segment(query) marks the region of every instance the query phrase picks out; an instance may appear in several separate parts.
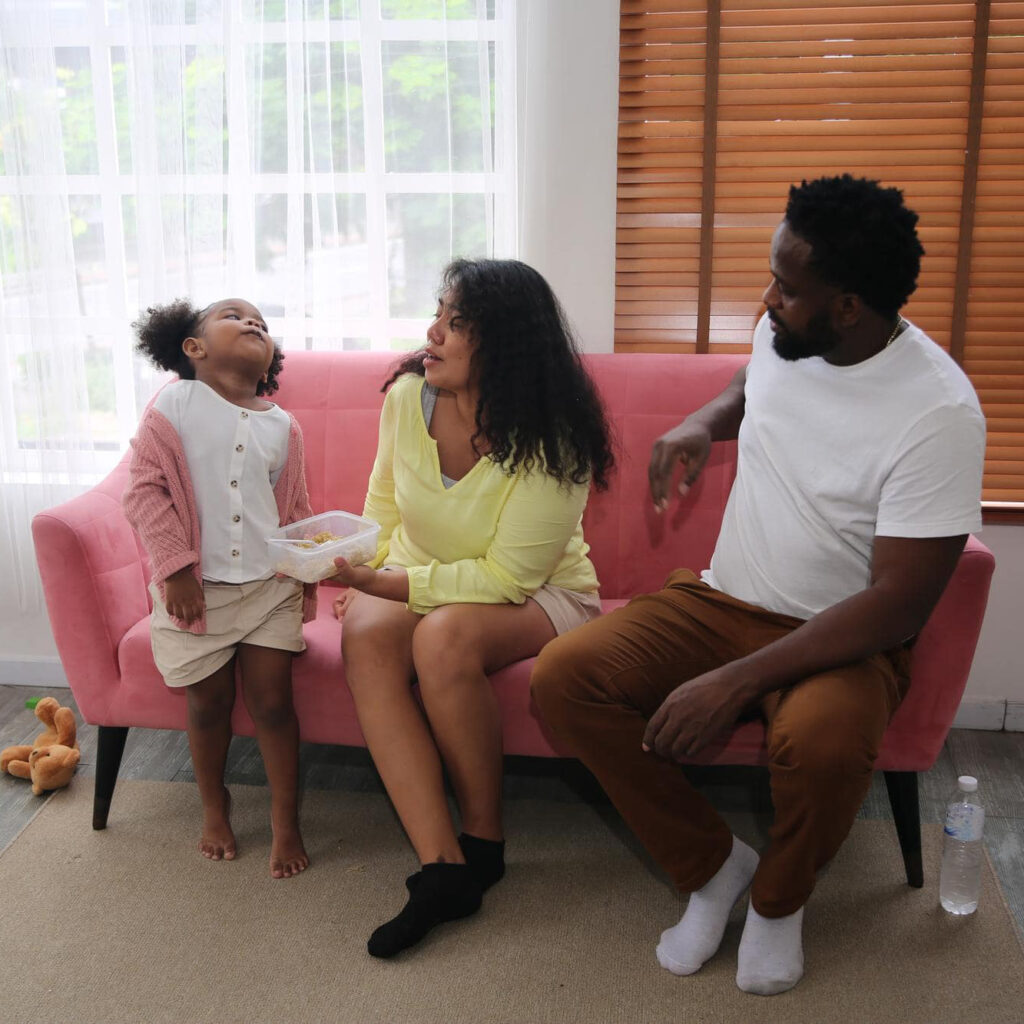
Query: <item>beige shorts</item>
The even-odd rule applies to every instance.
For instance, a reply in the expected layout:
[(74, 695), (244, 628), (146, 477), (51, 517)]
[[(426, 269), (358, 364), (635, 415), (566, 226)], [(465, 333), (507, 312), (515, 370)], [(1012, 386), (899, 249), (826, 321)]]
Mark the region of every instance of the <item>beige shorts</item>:
[(556, 631), (556, 635), (561, 635), (578, 626), (598, 617), (602, 611), (599, 593), (580, 593), (550, 584), (543, 584), (531, 597), (546, 613)]
[(180, 629), (171, 622), (156, 585), (151, 583), (149, 589), (154, 602), (151, 620), (151, 637), (154, 660), (167, 685), (173, 687), (187, 686), (205, 679), (231, 660), (238, 645), (242, 643), (294, 652), (304, 651), (306, 646), (302, 635), (303, 588), (301, 582), (286, 578), (274, 578), (239, 584), (203, 582), (206, 607), (206, 634), (198, 635)]

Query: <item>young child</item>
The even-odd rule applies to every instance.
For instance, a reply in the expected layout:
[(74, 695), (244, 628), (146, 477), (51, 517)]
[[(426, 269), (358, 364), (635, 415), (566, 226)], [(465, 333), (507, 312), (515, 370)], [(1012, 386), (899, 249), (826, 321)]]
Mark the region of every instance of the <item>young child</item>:
[(168, 686), (187, 688), (189, 745), (204, 812), (200, 850), (209, 860), (234, 859), (237, 845), (230, 824), (230, 796), (223, 779), (235, 699), (235, 665), (239, 666), (245, 703), (255, 725), (271, 793), (272, 823), (271, 876), (284, 879), (301, 873), (310, 863), (299, 831), (297, 807), (298, 725), (292, 701), (291, 662), (294, 653), (305, 649), (301, 626), (315, 614), (315, 587), (274, 575), (264, 538), (277, 527), (312, 515), (305, 483), (301, 430), (292, 416), (262, 396), (275, 392), (283, 360), (258, 309), (244, 300), (227, 298), (199, 311), (184, 299), (150, 309), (134, 323), (139, 350), (158, 366), (181, 377), (165, 386), (146, 410), (132, 445), (130, 482), (123, 499), (125, 512), (147, 549), (151, 561), (153, 606), (151, 630), (154, 659)]

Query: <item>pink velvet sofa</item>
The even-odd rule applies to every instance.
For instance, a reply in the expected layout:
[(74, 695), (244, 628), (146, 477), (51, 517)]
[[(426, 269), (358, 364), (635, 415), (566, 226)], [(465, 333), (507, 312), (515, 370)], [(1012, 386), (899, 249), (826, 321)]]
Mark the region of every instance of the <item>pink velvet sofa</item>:
[[(165, 687), (151, 659), (147, 557), (120, 510), (128, 463), (124, 460), (93, 489), (34, 518), (33, 532), (52, 628), (67, 677), (84, 719), (100, 728), (93, 827), (104, 828), (128, 728), (185, 729), (187, 707), (183, 692)], [(591, 498), (584, 522), (606, 610), (621, 605), (633, 595), (657, 588), (674, 567), (699, 569), (708, 564), (734, 473), (735, 445), (717, 445), (697, 486), (662, 517), (654, 513), (647, 492), (646, 467), (652, 440), (719, 392), (745, 359), (740, 356), (619, 354), (591, 356), (588, 361), (617, 430), (621, 460), (610, 490)], [(933, 766), (960, 703), (981, 625), (995, 559), (972, 537), (944, 595), (915, 645), (911, 691), (887, 731), (878, 766), (884, 770), (910, 884), (922, 885), (916, 773)], [(304, 431), (309, 489), (314, 512), (335, 509), (360, 512), (375, 449), (382, 383), (395, 356), (388, 353), (288, 353), (276, 401), (296, 415)], [(364, 745), (340, 656), (340, 626), (331, 613), (332, 589), (322, 588), (318, 618), (304, 627), (308, 650), (294, 661), (294, 692), (303, 740), (320, 743)], [(491, 679), (502, 709), (505, 751), (516, 755), (563, 756), (532, 705), (528, 686), (532, 661), (524, 661), (496, 673)], [(742, 725), (695, 760), (705, 764), (752, 765), (764, 763), (763, 729), (757, 722)], [(237, 701), (232, 724), (237, 734), (254, 735), (243, 701)]]

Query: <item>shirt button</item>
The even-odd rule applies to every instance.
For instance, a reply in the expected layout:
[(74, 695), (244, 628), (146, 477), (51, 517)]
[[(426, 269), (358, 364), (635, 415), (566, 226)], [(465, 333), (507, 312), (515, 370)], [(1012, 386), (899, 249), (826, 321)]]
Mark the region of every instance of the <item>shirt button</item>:
[(248, 413), (244, 411), (240, 414), (242, 419), (247, 419), (248, 417)]
[(233, 549), (231, 553), (233, 557), (238, 557), (240, 553), (238, 549)]
[(236, 523), (240, 521), (240, 515), (236, 514), (232, 516), (232, 522)]
[(233, 488), (237, 488), (238, 484), (237, 480), (232, 480), (229, 485)]
[(244, 446), (241, 444), (237, 444), (235, 448), (236, 452), (241, 452), (244, 450)]

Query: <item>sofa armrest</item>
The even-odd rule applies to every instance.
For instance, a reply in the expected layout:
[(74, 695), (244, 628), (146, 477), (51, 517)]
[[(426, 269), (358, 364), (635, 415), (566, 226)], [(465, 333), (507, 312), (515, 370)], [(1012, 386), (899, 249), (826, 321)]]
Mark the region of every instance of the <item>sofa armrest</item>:
[(121, 497), (127, 478), (127, 460), (123, 460), (107, 477), (91, 489), (62, 504), (37, 514), (32, 521), (33, 539), (51, 625), (63, 668), (83, 717), (91, 724), (102, 724), (120, 681), (118, 646), (128, 629), (149, 613), (146, 567), (135, 534), (121, 510)]
[(907, 759), (910, 770), (926, 770), (937, 758), (958, 710), (966, 685), (984, 617), (995, 560), (990, 550), (973, 536), (968, 541), (951, 579), (914, 645), (911, 664), (911, 684), (907, 695), (894, 716), (890, 730), (898, 740), (898, 757)]

